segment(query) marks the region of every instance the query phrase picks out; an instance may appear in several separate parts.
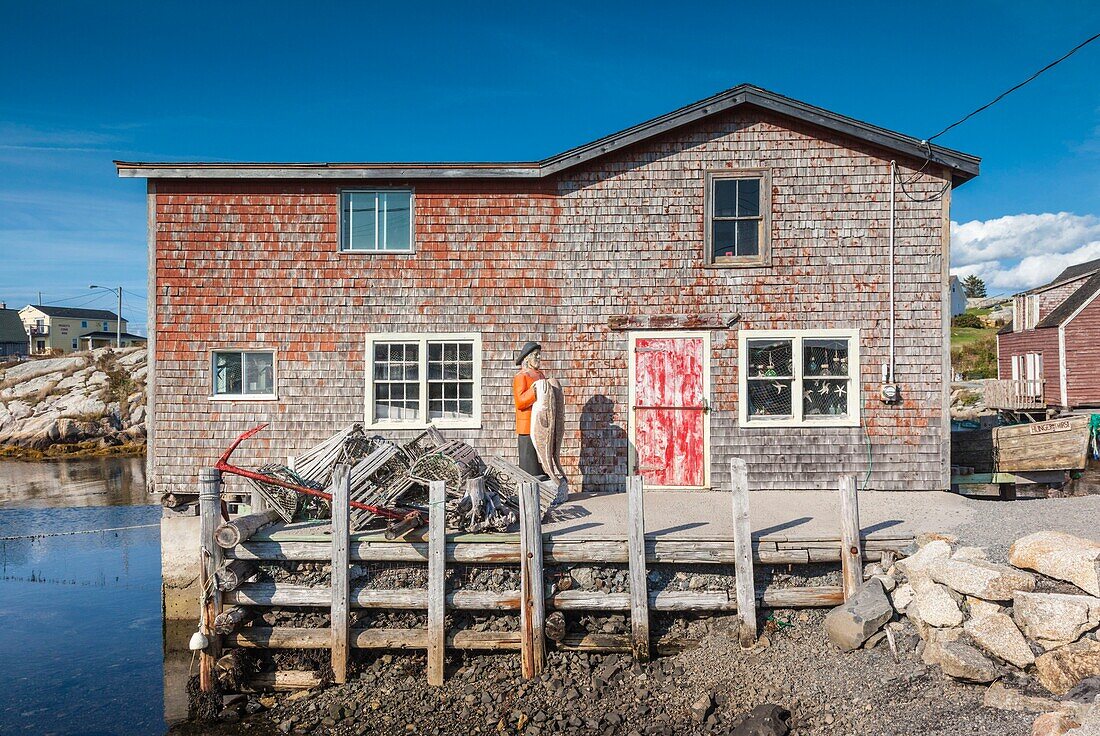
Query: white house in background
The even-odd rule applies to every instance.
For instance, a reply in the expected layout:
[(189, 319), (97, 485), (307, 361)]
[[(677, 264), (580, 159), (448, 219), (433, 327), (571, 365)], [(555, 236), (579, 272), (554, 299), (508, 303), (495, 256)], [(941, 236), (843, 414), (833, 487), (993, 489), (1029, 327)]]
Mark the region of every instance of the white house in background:
[(954, 317), (966, 311), (967, 307), (967, 298), (962, 284), (960, 280), (957, 276), (952, 275), (950, 278), (950, 287), (951, 317)]
[[(72, 353), (89, 347), (86, 340), (83, 345), (81, 338), (94, 333), (109, 333), (113, 338), (118, 328), (118, 317), (113, 311), (42, 305), (28, 305), (18, 312), (30, 339), (30, 351), (32, 355), (49, 354), (53, 352)], [(121, 322), (121, 330), (126, 334), (127, 322), (124, 318)], [(125, 346), (128, 335), (124, 335)]]

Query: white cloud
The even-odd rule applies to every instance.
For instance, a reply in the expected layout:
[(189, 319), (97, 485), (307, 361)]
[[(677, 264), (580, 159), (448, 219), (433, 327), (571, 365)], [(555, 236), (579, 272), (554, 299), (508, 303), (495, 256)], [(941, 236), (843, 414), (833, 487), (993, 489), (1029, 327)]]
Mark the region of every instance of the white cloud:
[(1100, 257), (1100, 217), (1061, 212), (1053, 213), (1011, 215), (984, 221), (978, 220), (962, 223), (952, 222), (952, 273), (961, 277), (974, 274), (984, 279), (991, 293), (1020, 291), (1049, 282), (1068, 266)]

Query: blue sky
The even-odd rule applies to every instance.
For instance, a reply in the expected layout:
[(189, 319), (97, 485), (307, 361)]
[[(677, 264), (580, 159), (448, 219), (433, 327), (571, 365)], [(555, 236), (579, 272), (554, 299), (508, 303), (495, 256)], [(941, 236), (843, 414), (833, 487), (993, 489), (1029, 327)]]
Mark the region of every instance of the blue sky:
[[(1023, 78), (1100, 28), (1100, 2), (791, 3), (714, 3), (459, 4), (455, 3), (16, 3), (0, 0), (0, 299), (18, 307), (38, 299), (110, 307), (112, 296), (89, 294), (87, 283), (121, 284), (130, 294), (125, 311), (138, 332), (145, 326), (145, 183), (116, 178), (111, 160), (527, 160), (555, 153), (746, 81), (917, 137), (928, 136)], [(961, 273), (978, 271), (1000, 292), (1037, 283), (1067, 262), (1100, 253), (1100, 52), (1100, 41), (937, 142), (984, 157), (982, 176), (955, 192), (952, 218), (958, 223), (954, 264)]]

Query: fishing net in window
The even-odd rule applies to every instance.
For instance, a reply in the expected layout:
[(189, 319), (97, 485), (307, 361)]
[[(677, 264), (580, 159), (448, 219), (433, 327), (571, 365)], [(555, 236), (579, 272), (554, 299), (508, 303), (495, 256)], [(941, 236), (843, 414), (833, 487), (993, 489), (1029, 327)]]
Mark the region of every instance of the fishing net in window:
[(804, 416), (838, 416), (847, 414), (849, 386), (848, 340), (844, 339), (814, 339), (803, 340), (803, 369), (802, 396)]
[(793, 342), (789, 339), (758, 339), (748, 341), (748, 363), (746, 370), (748, 413), (752, 417), (775, 416), (779, 417), (792, 416), (792, 391), (794, 383), (793, 367)]

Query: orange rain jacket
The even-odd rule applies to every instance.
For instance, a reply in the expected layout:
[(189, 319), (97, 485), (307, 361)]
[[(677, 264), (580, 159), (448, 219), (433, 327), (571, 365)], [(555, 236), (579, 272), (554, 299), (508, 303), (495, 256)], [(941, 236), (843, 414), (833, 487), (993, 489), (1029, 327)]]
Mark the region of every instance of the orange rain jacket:
[(531, 431), (531, 409), (536, 399), (536, 393), (533, 387), (536, 381), (545, 378), (544, 374), (540, 371), (531, 372), (524, 368), (514, 376), (512, 389), (516, 413), (516, 435), (529, 435)]

